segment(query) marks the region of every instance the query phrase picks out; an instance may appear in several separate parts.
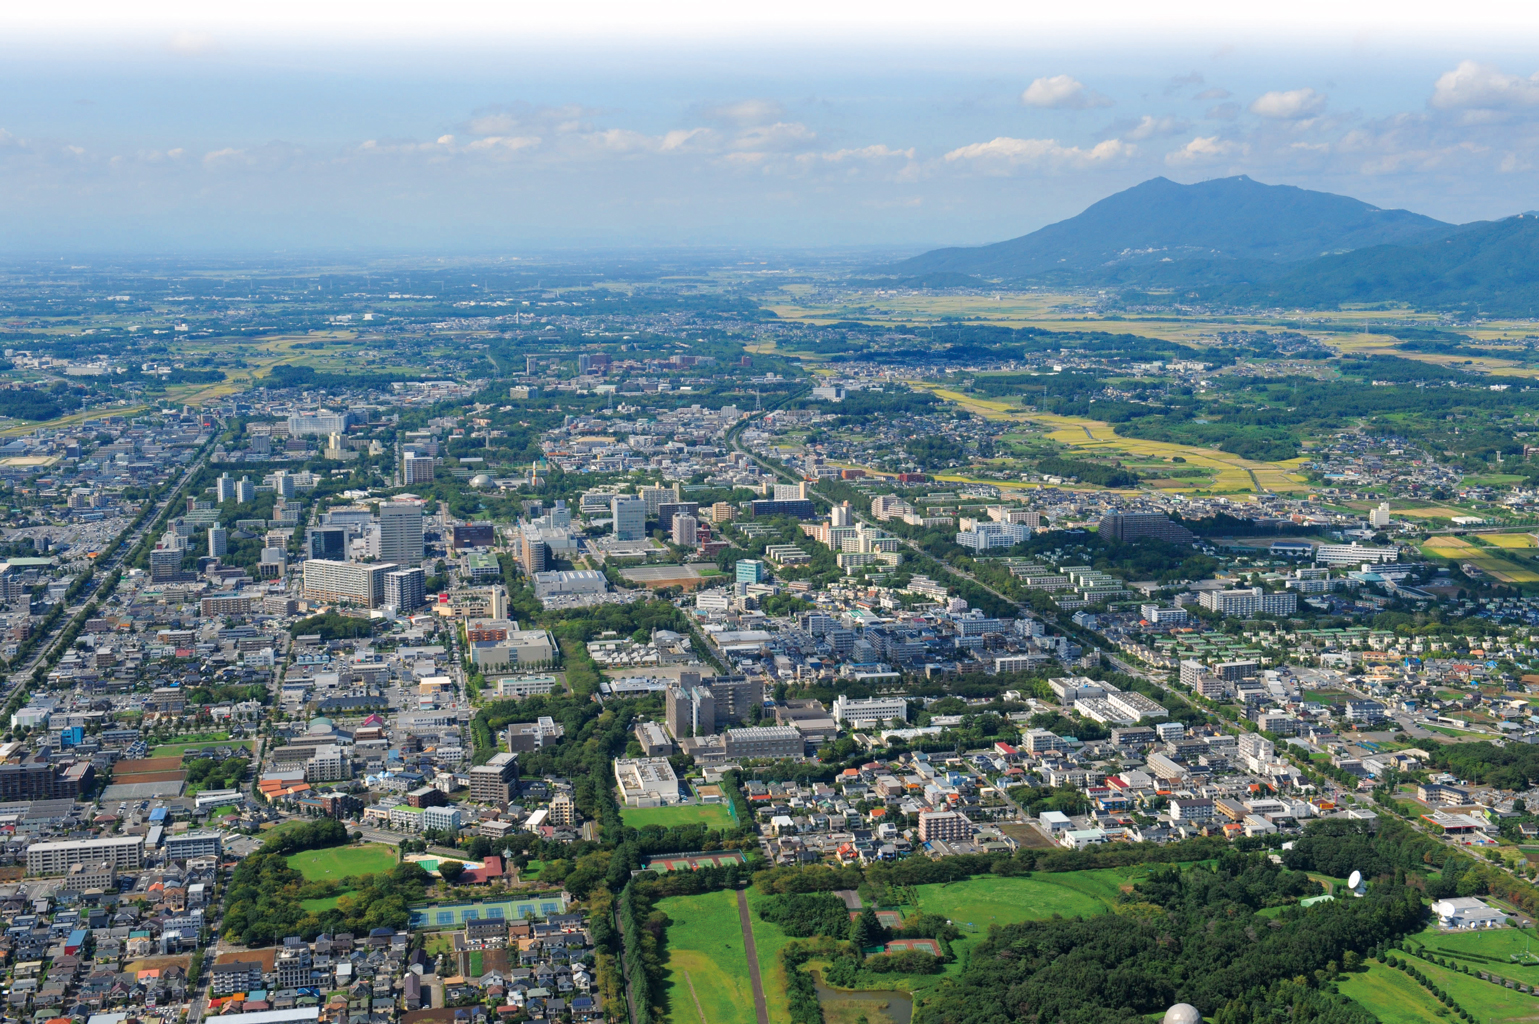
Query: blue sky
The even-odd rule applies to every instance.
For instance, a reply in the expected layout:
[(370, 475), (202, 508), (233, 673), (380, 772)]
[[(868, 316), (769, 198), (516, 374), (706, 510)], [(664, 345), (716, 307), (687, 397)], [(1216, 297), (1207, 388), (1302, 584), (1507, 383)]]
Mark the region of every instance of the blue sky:
[(545, 7), (319, 3), (242, 7), (212, 23), (196, 5), (151, 5), (127, 14), (85, 3), (0, 15), (0, 202), (8, 212), (0, 248), (11, 253), (136, 252), (530, 253), (560, 249), (704, 246), (906, 248), (998, 241), (1076, 213), (1090, 202), (1158, 174), (1185, 182), (1232, 174), (1338, 192), (1459, 222), (1539, 208), (1539, 59), (1532, 16), (1518, 5), (1473, 5), (1445, 26), (1437, 9), (1362, 6), (1351, 23), (1326, 3), (1226, 23), (1223, 8), (1176, 4), (1159, 21), (1136, 5), (1090, 4), (1071, 10), (966, 4), (949, 13), (911, 6), (799, 5), (723, 23), (707, 5)]

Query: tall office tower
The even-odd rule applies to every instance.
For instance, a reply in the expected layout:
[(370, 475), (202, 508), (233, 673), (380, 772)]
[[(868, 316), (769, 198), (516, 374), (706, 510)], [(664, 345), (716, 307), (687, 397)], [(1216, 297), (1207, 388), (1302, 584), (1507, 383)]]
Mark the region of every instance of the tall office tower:
[(613, 535), (618, 540), (640, 540), (645, 539), (646, 502), (638, 497), (615, 495), (611, 501), (611, 510), (613, 518)]
[(222, 527), (216, 524), (211, 526), (208, 531), (208, 555), (216, 557), (221, 557), (227, 554), (227, 531)]
[(249, 503), (255, 499), (256, 491), (256, 486), (248, 477), (244, 477), (235, 484), (235, 498), (238, 503)]
[(519, 557), (525, 572), (531, 575), (537, 572), (545, 572), (548, 567), (548, 549), (541, 532), (537, 527), (527, 526), (520, 531), (520, 548)]
[(433, 457), (411, 451), (404, 452), (402, 479), (403, 484), (408, 486), (421, 483), (431, 483), (434, 479), (434, 462)]
[(348, 560), (349, 535), (350, 529), (345, 526), (314, 526), (306, 528), (306, 553), (308, 558), (341, 561)]
[(384, 577), (384, 603), (400, 612), (412, 611), (420, 607), (425, 601), (425, 574), (421, 567), (387, 573)]
[(236, 497), (236, 488), (235, 483), (228, 473), (223, 473), (216, 482), (216, 499), (220, 503), (232, 500)]
[(849, 527), (852, 522), (852, 509), (847, 501), (832, 508), (830, 514), (830, 525), (836, 527)]
[(421, 562), (424, 556), (424, 534), (422, 510), (421, 506), (409, 503), (385, 503), (380, 506), (380, 546), (379, 557), (381, 561), (392, 562), (405, 566), (414, 566)]

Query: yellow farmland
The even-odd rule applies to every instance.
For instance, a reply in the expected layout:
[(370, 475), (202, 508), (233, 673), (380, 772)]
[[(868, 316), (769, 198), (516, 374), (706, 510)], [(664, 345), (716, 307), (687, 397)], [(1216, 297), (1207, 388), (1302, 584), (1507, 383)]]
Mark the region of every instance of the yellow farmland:
[(1423, 550), (1438, 557), (1447, 558), (1468, 558), (1478, 557), (1483, 554), (1482, 549), (1460, 537), (1446, 536), (1437, 536), (1429, 539), (1422, 546)]
[(1526, 549), (1539, 547), (1539, 542), (1533, 534), (1524, 533), (1520, 534), (1505, 534), (1481, 535), (1480, 540), (1495, 547), (1506, 549)]
[[(1024, 418), (1051, 428), (1049, 438), (1065, 445), (1090, 451), (1166, 460), (1178, 456), (1185, 459), (1187, 465), (1210, 470), (1214, 473), (1213, 483), (1200, 485), (1215, 491), (1261, 490), (1279, 492), (1307, 490), (1307, 480), (1298, 470), (1306, 460), (1302, 458), (1276, 463), (1251, 460), (1214, 449), (1117, 436), (1111, 425), (1101, 421), (1043, 413), (1028, 413)], [(1196, 489), (1177, 485), (1165, 489)]]
[(1091, 419), (1025, 411), (1015, 399), (987, 399), (913, 380), (908, 383), (928, 390), (943, 399), (990, 420), (1034, 423), (1049, 430), (1049, 438), (1062, 444), (1087, 451), (1165, 461), (1179, 455), (1188, 466), (1210, 470), (1215, 474), (1211, 483), (1183, 483), (1178, 480), (1160, 484), (1161, 490), (1266, 491), (1287, 493), (1308, 490), (1307, 479), (1298, 471), (1306, 460), (1302, 458), (1276, 463), (1251, 460), (1214, 449), (1117, 436), (1111, 424)]

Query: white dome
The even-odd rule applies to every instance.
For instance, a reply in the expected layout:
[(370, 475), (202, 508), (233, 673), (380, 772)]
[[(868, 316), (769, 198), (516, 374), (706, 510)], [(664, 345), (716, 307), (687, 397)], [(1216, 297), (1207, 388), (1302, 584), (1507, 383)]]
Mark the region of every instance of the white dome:
[(492, 478), (486, 474), (477, 474), (469, 480), (470, 487), (479, 488), (486, 488), (492, 485)]
[(1181, 1003), (1172, 1006), (1167, 1010), (1162, 1020), (1162, 1024), (1201, 1024), (1202, 1020), (1201, 1014), (1193, 1005)]

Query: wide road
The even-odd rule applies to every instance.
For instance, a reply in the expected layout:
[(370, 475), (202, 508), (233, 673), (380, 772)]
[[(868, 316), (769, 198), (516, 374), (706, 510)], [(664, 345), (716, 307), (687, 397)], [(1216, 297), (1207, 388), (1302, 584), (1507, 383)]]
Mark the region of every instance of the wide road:
[(56, 646), (65, 627), (94, 598), (100, 583), (121, 567), (126, 557), (149, 531), (155, 528), (170, 502), (176, 498), (187, 483), (205, 464), (207, 455), (201, 454), (193, 461), (135, 529), (119, 543), (113, 552), (94, 566), (92, 578), (74, 604), (70, 605), (55, 621), (47, 637), (35, 646), (25, 662), (13, 668), (9, 675), (4, 697), (8, 700), (18, 686), (26, 683), (34, 670)]

